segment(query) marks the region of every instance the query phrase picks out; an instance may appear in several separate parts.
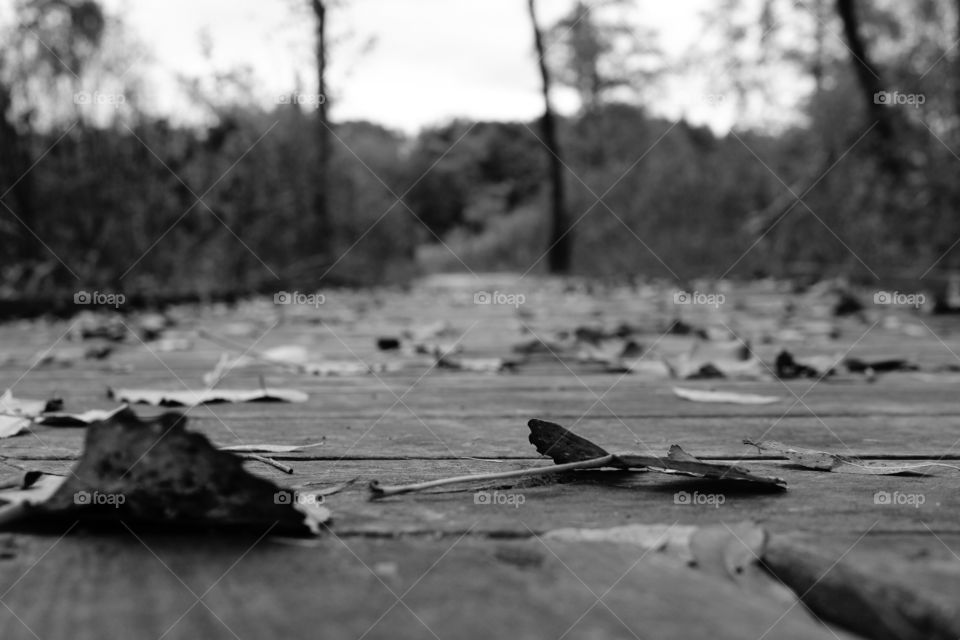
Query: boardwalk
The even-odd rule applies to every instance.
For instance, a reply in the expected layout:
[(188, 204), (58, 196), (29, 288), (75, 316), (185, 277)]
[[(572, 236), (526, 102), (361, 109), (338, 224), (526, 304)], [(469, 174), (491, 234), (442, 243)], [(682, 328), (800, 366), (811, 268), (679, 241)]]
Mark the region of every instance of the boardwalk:
[[(189, 351), (158, 352), (131, 333), (107, 359), (28, 368), (31, 358), (48, 347), (64, 353), (82, 343), (62, 337), (76, 321), (10, 323), (0, 328), (0, 383), (24, 397), (62, 396), (70, 410), (112, 406), (106, 387), (199, 388), (230, 340), (259, 353), (282, 345), (301, 345), (317, 360), (403, 363), (402, 369), (364, 375), (310, 376), (259, 363), (233, 370), (220, 387), (294, 387), (310, 394), (305, 404), (213, 405), (190, 409), (190, 427), (222, 445), (249, 443), (300, 444), (324, 440), (322, 447), (276, 457), (295, 468), (292, 476), (252, 462), (248, 468), (285, 486), (359, 481), (325, 501), (335, 517), (329, 534), (310, 540), (286, 540), (256, 530), (247, 534), (69, 531), (0, 533), (0, 637), (5, 639), (194, 638), (805, 638), (860, 637), (780, 598), (707, 574), (665, 550), (652, 551), (633, 541), (588, 541), (551, 534), (559, 529), (662, 525), (667, 529), (753, 521), (793, 549), (812, 548), (822, 563), (810, 582), (808, 600), (844, 581), (891, 581), (956, 624), (960, 574), (960, 473), (947, 471), (931, 476), (860, 476), (802, 470), (741, 442), (763, 438), (875, 460), (960, 460), (960, 407), (957, 396), (960, 339), (953, 321), (868, 304), (864, 314), (839, 319), (803, 300), (794, 319), (783, 319), (783, 294), (758, 286), (728, 293), (723, 307), (674, 306), (665, 291), (566, 291), (558, 284), (500, 278), (479, 282), (469, 278), (433, 279), (404, 292), (329, 293), (319, 307), (250, 302), (231, 308), (181, 309), (172, 332), (193, 342)], [(378, 351), (376, 340), (442, 321), (449, 329), (434, 342), (460, 342), (467, 358), (518, 357), (511, 347), (581, 326), (633, 326), (635, 342), (669, 361), (689, 352), (695, 338), (668, 332), (678, 312), (687, 324), (737, 331), (768, 366), (783, 346), (797, 354), (910, 359), (920, 371), (793, 380), (672, 380), (648, 366), (627, 374), (593, 362), (539, 353), (512, 371), (491, 374), (438, 367), (433, 357)], [(701, 458), (737, 461), (788, 481), (787, 492), (756, 492), (737, 485), (652, 473), (594, 472), (556, 482), (488, 483), (487, 492), (500, 491), (500, 504), (477, 503), (476, 485), (371, 502), (365, 485), (373, 478), (389, 484), (546, 464), (527, 440), (526, 421), (534, 416), (555, 421), (613, 450), (664, 453), (672, 443)], [(64, 472), (82, 449), (83, 429), (40, 427), (1, 442), (4, 482), (16, 481), (24, 468)], [(670, 389), (676, 385), (780, 396), (780, 402), (761, 406), (692, 403), (677, 398)], [(474, 305), (473, 294), (479, 289), (525, 295), (523, 305)], [(677, 504), (680, 493), (723, 496), (722, 503)], [(882, 503), (877, 494), (922, 496), (922, 501)], [(862, 637), (882, 636), (861, 619)]]

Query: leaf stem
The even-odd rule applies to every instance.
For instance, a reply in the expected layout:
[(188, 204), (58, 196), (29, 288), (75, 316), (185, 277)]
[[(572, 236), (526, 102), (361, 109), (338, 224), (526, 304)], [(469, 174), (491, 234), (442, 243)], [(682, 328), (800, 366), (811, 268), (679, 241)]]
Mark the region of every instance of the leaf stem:
[(486, 473), (458, 476), (405, 485), (386, 486), (382, 485), (376, 480), (370, 481), (371, 499), (373, 500), (389, 496), (420, 491), (436, 487), (462, 483), (522, 477), (528, 477), (558, 473), (570, 470), (598, 468), (611, 465), (615, 458), (614, 454), (576, 462), (502, 472)]

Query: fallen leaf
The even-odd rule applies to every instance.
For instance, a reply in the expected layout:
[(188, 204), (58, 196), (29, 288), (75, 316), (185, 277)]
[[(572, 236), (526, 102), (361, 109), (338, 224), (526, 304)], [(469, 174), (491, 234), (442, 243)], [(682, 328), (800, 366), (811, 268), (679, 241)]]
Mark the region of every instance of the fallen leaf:
[(724, 391), (704, 390), (677, 387), (673, 387), (674, 394), (683, 399), (695, 402), (714, 403), (727, 403), (749, 405), (761, 405), (775, 403), (782, 399), (777, 396), (772, 396)]
[(366, 375), (372, 372), (371, 366), (363, 362), (357, 361), (327, 361), (323, 362), (308, 363), (301, 365), (304, 372), (316, 376), (337, 376)]
[(108, 389), (108, 397), (118, 401), (133, 404), (146, 404), (156, 406), (184, 406), (189, 407), (202, 404), (258, 402), (289, 402), (294, 403), (305, 402), (308, 398), (307, 394), (298, 390), (268, 389), (240, 390), (210, 389), (200, 390), (166, 391), (139, 389)]
[(10, 437), (18, 434), (27, 429), (44, 411), (56, 411), (63, 405), (59, 399), (49, 400), (29, 400), (14, 398), (12, 390), (8, 389), (0, 397), (0, 438)]
[(463, 345), (458, 342), (448, 343), (419, 342), (412, 345), (408, 352), (412, 355), (428, 355), (436, 358), (440, 358), (463, 352)]
[(217, 450), (204, 435), (186, 430), (186, 416), (170, 412), (151, 420), (141, 420), (129, 409), (124, 409), (107, 421), (95, 423), (87, 430), (83, 453), (69, 476), (42, 478), (27, 490), (0, 492), (0, 499), (7, 503), (0, 511), (0, 524), (89, 521), (132, 522), (169, 529), (207, 527), (269, 527), (277, 533), (319, 533), (319, 526), (331, 518), (328, 510), (278, 487), (266, 479), (249, 474), (238, 456)]
[(786, 482), (780, 478), (755, 474), (741, 466), (703, 461), (689, 454), (676, 444), (672, 444), (666, 457), (631, 454), (611, 454), (601, 447), (571, 432), (558, 424), (532, 418), (528, 424), (531, 432), (529, 438), (539, 453), (550, 456), (557, 464), (582, 461), (612, 455), (614, 461), (610, 466), (625, 468), (647, 468), (654, 470), (679, 473), (718, 480), (739, 480), (771, 485), (780, 488), (786, 488)]
[(239, 445), (220, 447), (221, 451), (260, 453), (288, 453), (295, 452), (310, 448), (321, 446), (325, 442), (319, 442), (302, 445), (285, 445), (255, 444)]
[(903, 473), (922, 473), (933, 468), (946, 468), (960, 472), (960, 466), (937, 462), (909, 463), (896, 463), (873, 461), (864, 461), (857, 458), (823, 451), (791, 446), (775, 441), (767, 441), (755, 442), (745, 438), (744, 443), (765, 451), (772, 451), (785, 457), (794, 464), (814, 470), (863, 475), (893, 475)]
[(869, 373), (909, 372), (919, 370), (918, 366), (904, 359), (864, 360), (857, 358), (846, 358), (843, 363), (849, 372), (854, 373)]
[(778, 378), (783, 379), (806, 378), (820, 378), (833, 374), (840, 358), (822, 355), (809, 357), (800, 359), (795, 357), (788, 350), (781, 350), (775, 361), (774, 369)]
[(484, 373), (493, 373), (512, 370), (519, 364), (515, 361), (506, 360), (502, 358), (460, 358), (442, 357), (438, 362), (438, 366), (442, 368)]
[(122, 405), (113, 409), (103, 410), (90, 410), (80, 413), (56, 412), (48, 412), (41, 415), (37, 420), (38, 423), (50, 426), (85, 426), (98, 422), (108, 420), (124, 409), (127, 405)]
[(399, 350), (402, 344), (400, 338), (390, 336), (378, 337), (376, 341), (378, 350), (387, 351)]

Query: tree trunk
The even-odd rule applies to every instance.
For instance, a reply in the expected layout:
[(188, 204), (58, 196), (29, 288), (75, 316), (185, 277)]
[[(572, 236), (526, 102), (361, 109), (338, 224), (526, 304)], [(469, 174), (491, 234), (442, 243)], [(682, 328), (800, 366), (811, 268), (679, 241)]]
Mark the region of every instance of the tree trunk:
[(545, 58), (545, 47), (541, 30), (536, 17), (535, 0), (528, 0), (528, 4), (542, 84), (542, 92), (544, 103), (544, 113), (541, 120), (542, 133), (547, 152), (551, 190), (551, 206), (552, 210), (549, 239), (550, 243), (547, 256), (550, 273), (561, 274), (570, 272), (572, 257), (572, 240), (565, 208), (563, 173), (564, 169), (563, 165), (555, 115), (552, 109), (549, 95), (552, 84), (549, 70)]
[(315, 18), (315, 40), (318, 81), (317, 88), (319, 99), (316, 117), (316, 141), (318, 156), (316, 179), (316, 187), (313, 205), (314, 211), (314, 224), (318, 245), (318, 250), (323, 251), (332, 247), (332, 226), (329, 219), (330, 201), (329, 195), (330, 175), (331, 134), (328, 118), (326, 76), (327, 57), (326, 53), (326, 0), (310, 0)]
[[(956, 52), (955, 56), (953, 72), (954, 88), (954, 103), (955, 115), (960, 121), (960, 52)], [(957, 19), (955, 37), (960, 38), (960, 0), (955, 3), (955, 9), (957, 12)]]
[[(13, 210), (17, 217), (26, 224), (33, 220), (32, 178), (28, 172), (29, 162), (23, 140), (10, 119), (11, 94), (8, 85), (0, 83), (0, 198)], [(19, 240), (13, 241), (13, 238), (23, 238), (21, 223), (16, 221), (6, 208), (0, 204), (0, 235), (9, 235), (3, 244), (8, 252), (8, 266), (14, 262), (35, 257), (29, 254), (35, 243)]]
[(893, 117), (894, 110), (877, 95), (886, 90), (876, 68), (871, 62), (860, 29), (859, 19), (856, 11), (855, 0), (837, 0), (837, 11), (842, 21), (847, 45), (851, 53), (851, 60), (860, 85), (863, 100), (870, 118), (877, 123), (876, 128), (886, 148), (885, 152), (892, 152), (891, 142), (895, 132)]

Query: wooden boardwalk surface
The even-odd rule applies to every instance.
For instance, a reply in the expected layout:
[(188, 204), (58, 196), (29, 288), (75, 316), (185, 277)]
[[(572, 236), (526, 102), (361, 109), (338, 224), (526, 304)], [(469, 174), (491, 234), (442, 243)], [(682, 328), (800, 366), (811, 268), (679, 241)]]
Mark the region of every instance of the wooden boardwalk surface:
[[(80, 344), (64, 337), (75, 321), (13, 323), (0, 327), (0, 383), (26, 398), (60, 396), (75, 410), (111, 406), (105, 388), (197, 388), (225, 349), (195, 334), (198, 328), (260, 351), (283, 345), (301, 345), (318, 358), (369, 362), (407, 361), (404, 370), (337, 377), (306, 376), (262, 364), (236, 369), (220, 386), (298, 388), (311, 396), (305, 404), (204, 405), (189, 410), (190, 426), (221, 445), (248, 443), (295, 444), (324, 441), (321, 447), (277, 457), (294, 468), (292, 476), (252, 462), (248, 468), (285, 486), (359, 481), (325, 501), (335, 517), (329, 534), (310, 540), (280, 539), (263, 530), (243, 534), (70, 531), (0, 533), (0, 638), (54, 640), (73, 638), (656, 638), (822, 638), (881, 637), (823, 624), (801, 606), (753, 592), (628, 541), (585, 541), (554, 536), (559, 528), (603, 529), (642, 524), (679, 528), (754, 521), (774, 535), (814, 548), (826, 559), (817, 584), (849, 570), (896, 583), (955, 617), (960, 589), (960, 502), (957, 471), (930, 476), (860, 476), (802, 470), (741, 442), (764, 438), (875, 460), (960, 460), (960, 405), (957, 401), (960, 338), (955, 321), (870, 306), (862, 317), (835, 319), (817, 308), (803, 309), (799, 321), (783, 320), (781, 294), (760, 289), (728, 294), (725, 308), (679, 308), (688, 324), (735, 329), (768, 364), (782, 346), (797, 353), (910, 358), (921, 371), (799, 380), (670, 380), (651, 371), (626, 374), (576, 360), (538, 357), (508, 373), (479, 373), (438, 368), (430, 358), (378, 352), (375, 339), (442, 320), (450, 325), (449, 342), (460, 340), (468, 357), (514, 357), (511, 345), (589, 324), (637, 326), (635, 339), (669, 359), (688, 352), (695, 339), (666, 332), (678, 312), (661, 293), (604, 291), (592, 295), (541, 284), (467, 280), (426, 282), (407, 292), (330, 293), (321, 307), (276, 306), (264, 301), (228, 308), (183, 310), (176, 330), (193, 342), (188, 351), (161, 352), (131, 334), (108, 359), (30, 368), (30, 359), (45, 349), (63, 350)], [(557, 482), (496, 483), (485, 488), (514, 498), (511, 504), (477, 504), (476, 486), (369, 501), (365, 484), (373, 478), (391, 484), (545, 464), (527, 439), (526, 421), (534, 417), (553, 420), (613, 450), (662, 453), (673, 443), (704, 459), (741, 460), (751, 468), (783, 477), (790, 487), (783, 493), (756, 492), (737, 485), (652, 473), (591, 472)], [(32, 432), (0, 441), (3, 481), (14, 482), (23, 468), (64, 472), (81, 452), (83, 429), (34, 426)], [(677, 385), (778, 395), (782, 401), (762, 406), (691, 403), (672, 395)], [(522, 306), (472, 304), (475, 290), (497, 288), (527, 295)], [(723, 496), (722, 504), (677, 504), (680, 491)], [(876, 493), (923, 496), (922, 504), (877, 504)], [(791, 343), (776, 337), (792, 321), (801, 335)], [(838, 335), (830, 339), (820, 329), (827, 322)]]

